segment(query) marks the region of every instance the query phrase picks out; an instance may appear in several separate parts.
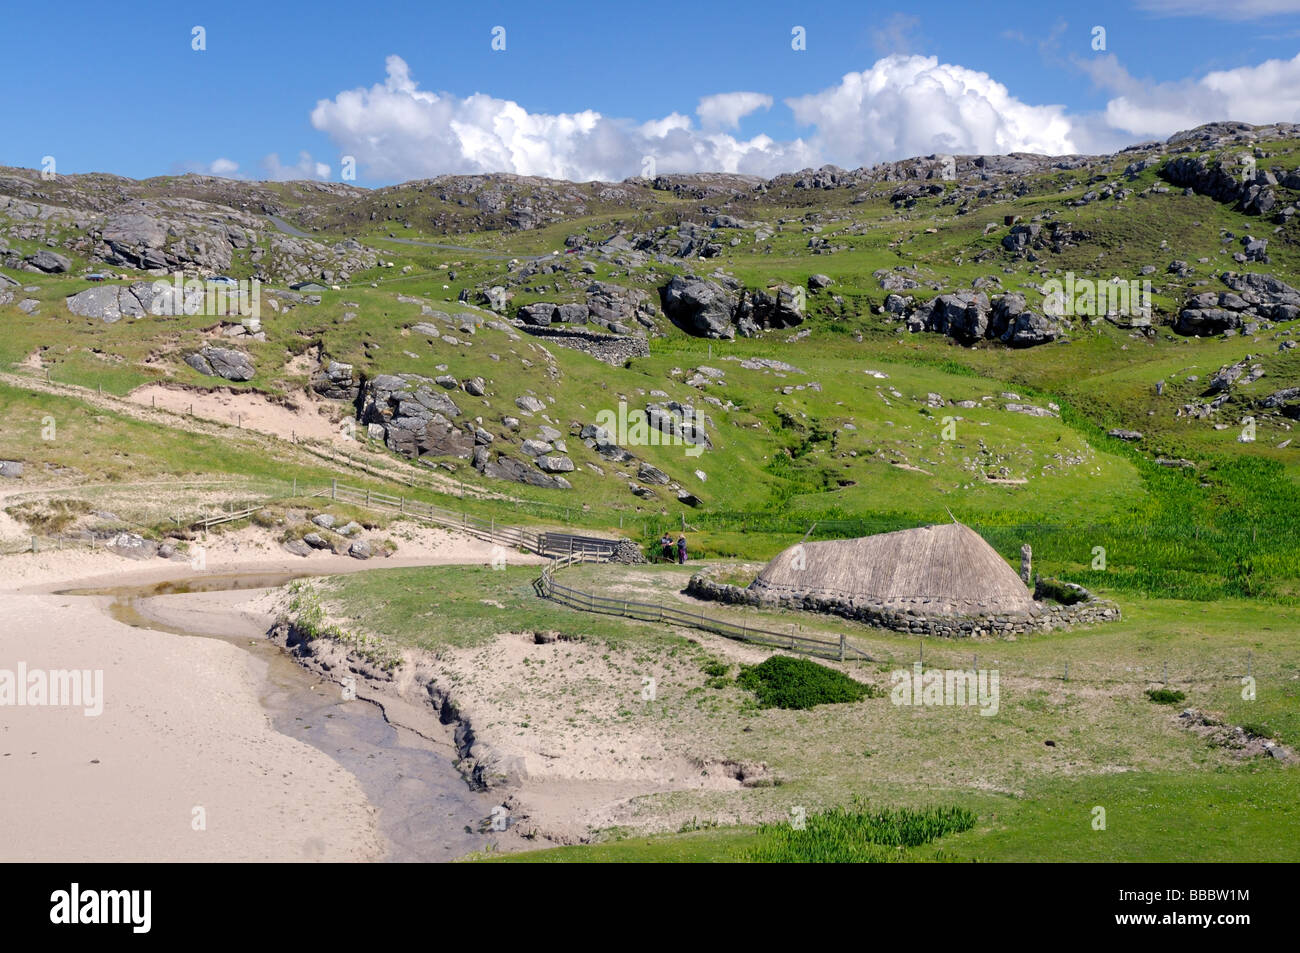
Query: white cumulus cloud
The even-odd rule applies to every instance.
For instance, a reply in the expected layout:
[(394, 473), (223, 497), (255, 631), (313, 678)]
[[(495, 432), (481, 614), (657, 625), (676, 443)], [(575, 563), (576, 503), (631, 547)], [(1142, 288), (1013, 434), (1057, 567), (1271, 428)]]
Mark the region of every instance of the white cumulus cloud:
[[(330, 136), (342, 154), (353, 155), (371, 178), (393, 181), (449, 173), (509, 172), (581, 181), (597, 179), (614, 180), (645, 173), (648, 164), (657, 173), (708, 170), (773, 174), (805, 159), (805, 152), (798, 143), (780, 145), (763, 135), (747, 141), (695, 128), (690, 118), (677, 113), (640, 123), (607, 117), (593, 110), (551, 114), (530, 112), (516, 102), (478, 93), (464, 98), (420, 89), (404, 59), (393, 54), (386, 59), (386, 82), (347, 91), (318, 102), (310, 117), (314, 127)], [(742, 115), (743, 103), (717, 101), (709, 108), (710, 119)]]
[[(531, 112), (518, 102), (479, 92), (464, 97), (422, 89), (401, 56), (388, 56), (384, 82), (341, 92), (316, 104), (310, 120), (346, 156), (354, 157), (367, 179), (396, 182), (448, 173), (507, 172), (576, 181), (617, 180), (636, 175), (707, 171), (773, 175), (831, 162), (849, 168), (932, 153), (1001, 154), (1021, 152), (1056, 154), (1109, 151), (1140, 138), (1160, 137), (1212, 120), (1237, 119), (1253, 122), (1300, 121), (1300, 56), (1158, 84), (1136, 80), (1111, 54), (1073, 62), (1111, 97), (1102, 110), (1072, 115), (1063, 106), (1026, 103), (987, 73), (920, 55), (893, 54), (821, 90), (783, 100), (795, 122), (808, 130), (802, 137), (778, 139), (763, 133), (744, 139), (734, 134), (742, 118), (774, 106), (770, 95), (742, 90), (701, 97), (694, 117), (677, 112), (641, 120), (609, 117), (591, 109), (565, 113)], [(296, 164), (286, 166), (273, 154), (262, 162), (274, 178), (326, 178), (330, 167), (303, 153)]]
[(302, 151), (296, 164), (284, 165), (276, 152), (269, 154), (262, 159), (261, 164), (269, 179), (278, 181), (297, 180), (324, 180), (330, 178), (331, 168), (329, 164), (314, 160), (308, 152)]
[(1227, 20), (1251, 20), (1271, 16), (1300, 13), (1300, 0), (1225, 0), (1140, 0), (1139, 7), (1155, 14), (1169, 16), (1196, 16)]
[(894, 55), (878, 60), (869, 70), (846, 74), (838, 85), (816, 93), (785, 100), (799, 122), (816, 128), (810, 145), (840, 164), (858, 165), (915, 155), (938, 153), (999, 154), (1017, 152), (1063, 154), (1075, 151), (1071, 122), (1062, 106), (1032, 106), (1018, 100), (988, 74), (941, 62), (934, 57)]
[(1260, 64), (1210, 72), (1203, 77), (1165, 83), (1150, 83), (1137, 80), (1112, 56), (1080, 61), (1080, 65), (1099, 86), (1116, 94), (1108, 101), (1104, 111), (1105, 124), (1110, 127), (1138, 137), (1165, 137), (1177, 131), (1217, 120), (1238, 120), (1255, 124), (1300, 121), (1300, 54), (1289, 60), (1268, 60)]
[(740, 119), (760, 109), (770, 109), (774, 99), (769, 95), (753, 92), (733, 92), (713, 95), (701, 98), (696, 113), (705, 128), (727, 128), (734, 129), (738, 127)]

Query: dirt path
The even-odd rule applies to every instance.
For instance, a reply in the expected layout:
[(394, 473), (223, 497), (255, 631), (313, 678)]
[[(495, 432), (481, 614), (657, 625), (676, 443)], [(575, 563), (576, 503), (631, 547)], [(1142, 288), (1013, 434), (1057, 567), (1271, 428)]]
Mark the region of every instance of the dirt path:
[[(41, 378), (0, 371), (0, 383), (37, 393), (74, 398), (89, 405), (178, 431), (216, 437), (227, 437), (234, 426), (237, 430), (244, 410), (248, 411), (246, 434), (278, 458), (298, 465), (315, 465), (322, 459), (344, 474), (364, 473), (383, 480), (462, 497), (498, 500), (509, 503), (527, 502), (509, 494), (461, 483), (453, 478), (402, 463), (387, 454), (370, 452), (360, 441), (342, 438), (336, 429), (330, 429), (328, 437), (310, 436), (297, 430), (298, 414), (302, 413), (302, 429), (324, 432), (315, 416), (294, 410), (276, 410), (277, 403), (256, 392), (235, 392), (223, 387), (215, 391), (160, 384), (145, 385), (123, 398), (77, 385), (47, 381)], [(191, 405), (207, 410), (211, 418), (191, 416), (186, 413)], [(327, 419), (316, 408), (321, 420)]]
[(175, 415), (186, 415), (258, 432), (292, 442), (301, 437), (325, 442), (356, 443), (344, 436), (341, 427), (346, 416), (343, 405), (304, 395), (296, 400), (274, 400), (257, 392), (218, 388), (202, 391), (170, 384), (157, 383), (140, 386), (126, 395), (126, 399), (141, 406), (161, 409)]

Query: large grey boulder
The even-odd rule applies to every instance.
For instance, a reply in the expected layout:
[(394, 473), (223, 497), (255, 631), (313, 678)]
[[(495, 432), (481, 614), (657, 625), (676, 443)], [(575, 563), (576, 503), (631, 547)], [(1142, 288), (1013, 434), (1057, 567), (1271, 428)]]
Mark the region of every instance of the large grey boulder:
[(464, 459), (470, 458), (475, 445), (474, 435), (456, 426), (442, 414), (436, 413), (426, 417), (408, 416), (394, 417), (387, 423), (386, 442), (390, 449), (414, 458), (452, 456)]
[(1202, 336), (1218, 334), (1260, 321), (1289, 321), (1300, 317), (1300, 292), (1273, 276), (1265, 274), (1225, 272), (1219, 277), (1231, 291), (1200, 292), (1189, 297), (1175, 320), (1173, 328), (1179, 334)]
[(558, 454), (540, 456), (537, 460), (537, 465), (544, 471), (548, 473), (574, 472), (575, 466), (571, 459), (566, 456)]
[(0, 477), (13, 479), (17, 479), (21, 477), (23, 472), (23, 463), (19, 461), (10, 461), (0, 460)]
[(1012, 319), (1002, 337), (1004, 342), (1014, 348), (1027, 348), (1049, 343), (1059, 338), (1061, 334), (1060, 325), (1050, 317), (1030, 311), (1025, 311), (1018, 314)]
[(518, 312), (518, 318), (526, 324), (544, 327), (550, 325), (555, 318), (557, 308), (553, 303), (539, 302), (521, 307)]
[(1186, 308), (1179, 312), (1173, 327), (1176, 333), (1191, 336), (1206, 336), (1219, 334), (1226, 330), (1239, 328), (1241, 324), (1241, 313), (1217, 308)]
[(572, 489), (571, 485), (563, 476), (549, 475), (532, 466), (499, 454), (494, 462), (484, 448), (478, 448), (485, 452), (475, 456), (476, 467), (486, 476), (546, 488)]
[(184, 358), (186, 363), (200, 373), (209, 376), (220, 377), (226, 380), (240, 382), (251, 380), (254, 376), (255, 370), (249, 357), (241, 352), (226, 348), (221, 348), (208, 345)]
[(25, 261), (38, 270), (48, 273), (63, 273), (69, 271), (71, 267), (70, 259), (45, 249), (43, 249), (26, 257)]
[(649, 483), (664, 485), (670, 482), (670, 477), (665, 472), (654, 466), (648, 463), (642, 462), (638, 470), (638, 479), (644, 482)]
[(122, 533), (110, 539), (105, 546), (109, 551), (121, 556), (138, 560), (152, 559), (157, 555), (158, 544), (133, 533)]
[(139, 281), (128, 286), (100, 285), (69, 296), (64, 302), (69, 311), (80, 316), (95, 318), (111, 324), (125, 317), (194, 315), (202, 312), (204, 305), (204, 293), (199, 290), (181, 291), (179, 295), (173, 283), (162, 281), (154, 283)]
[(1001, 241), (1002, 246), (1008, 251), (1017, 255), (1023, 255), (1031, 248), (1039, 245), (1041, 226), (1037, 224), (1020, 224), (1014, 226), (1010, 231)]
[(661, 301), (665, 314), (678, 326), (689, 333), (716, 339), (733, 339), (735, 335), (733, 319), (739, 303), (735, 297), (714, 282), (691, 277), (675, 276), (661, 290)]
[(138, 317), (145, 313), (145, 309), (129, 288), (109, 285), (101, 285), (78, 293), (68, 297), (65, 301), (66, 306), (73, 314), (98, 319), (107, 323), (115, 323), (125, 316)]
[(162, 249), (166, 242), (168, 233), (165, 225), (158, 219), (146, 214), (134, 212), (122, 212), (109, 217), (100, 235), (101, 239), (115, 248), (131, 254), (137, 254), (140, 249)]
[(932, 303), (929, 316), (925, 322), (929, 330), (946, 334), (963, 343), (970, 344), (985, 337), (989, 326), (990, 301), (983, 293), (963, 293), (939, 295)]
[(342, 400), (356, 399), (358, 389), (353, 380), (353, 364), (331, 360), (312, 381), (312, 386), (315, 391), (328, 398)]
[(761, 290), (742, 293), (734, 315), (736, 326), (742, 335), (752, 338), (758, 329), (782, 329), (796, 326), (802, 323), (805, 317), (800, 307), (801, 294), (790, 286), (782, 285), (774, 289), (774, 293)]
[(553, 320), (561, 323), (572, 324), (587, 324), (589, 319), (589, 312), (587, 304), (573, 303), (558, 305), (553, 316)]
[(539, 399), (531, 395), (523, 395), (515, 399), (515, 405), (522, 411), (529, 413), (536, 413), (545, 409), (545, 403)]

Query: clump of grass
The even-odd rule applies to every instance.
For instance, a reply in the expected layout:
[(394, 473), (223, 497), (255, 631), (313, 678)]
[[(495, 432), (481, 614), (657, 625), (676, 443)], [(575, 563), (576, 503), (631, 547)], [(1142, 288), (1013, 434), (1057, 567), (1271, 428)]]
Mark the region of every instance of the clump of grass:
[(251, 518), (251, 522), (258, 527), (265, 529), (271, 529), (283, 522), (283, 519), (276, 513), (268, 509), (263, 509), (255, 512)]
[(55, 534), (65, 531), (81, 517), (91, 511), (91, 503), (80, 499), (52, 499), (48, 500), (28, 502), (9, 507), (5, 512), (15, 519), (27, 524), (33, 532), (43, 534)]
[(712, 689), (719, 690), (727, 688), (731, 683), (729, 675), (732, 664), (706, 655), (700, 662), (701, 671), (707, 676), (705, 686)]
[(883, 693), (870, 685), (859, 682), (837, 671), (806, 659), (783, 656), (773, 656), (756, 666), (742, 666), (738, 681), (741, 686), (754, 692), (760, 708), (809, 709), (817, 705), (855, 702), (868, 697), (875, 697)]
[(351, 632), (328, 622), (317, 592), (310, 584), (301, 580), (296, 580), (289, 585), (290, 601), (281, 616), (281, 620), (292, 624), (307, 642), (320, 638), (336, 642), (360, 657), (385, 671), (391, 672), (403, 663), (401, 655), (381, 639), (364, 633)]
[(864, 804), (856, 800), (852, 808), (837, 807), (807, 817), (801, 829), (792, 823), (761, 825), (759, 831), (762, 842), (747, 854), (752, 862), (803, 863), (870, 863), (898, 861), (904, 849), (924, 845), (946, 835), (970, 830), (978, 820), (976, 814), (968, 809), (956, 806), (931, 807), (917, 810), (910, 809), (867, 811)]
[(701, 664), (701, 669), (704, 674), (711, 677), (722, 677), (727, 675), (730, 670), (730, 664), (720, 660), (711, 657), (705, 659)]
[(1158, 704), (1175, 704), (1181, 702), (1185, 699), (1185, 695), (1182, 691), (1163, 688), (1157, 689), (1148, 689), (1145, 693), (1150, 700)]
[(1034, 596), (1039, 599), (1047, 598), (1059, 604), (1068, 606), (1083, 601), (1084, 597), (1079, 591), (1055, 579), (1039, 577), (1036, 582)]

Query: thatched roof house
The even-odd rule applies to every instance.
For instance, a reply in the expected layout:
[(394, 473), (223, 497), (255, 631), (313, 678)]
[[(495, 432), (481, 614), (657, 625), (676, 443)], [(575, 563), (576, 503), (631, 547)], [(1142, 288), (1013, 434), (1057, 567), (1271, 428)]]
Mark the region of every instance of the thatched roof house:
[(1036, 614), (1033, 596), (1017, 574), (981, 536), (964, 525), (953, 522), (853, 539), (802, 543), (784, 550), (766, 566), (749, 588), (759, 594), (780, 599), (824, 599), (836, 602), (868, 605), (929, 616), (1027, 616)]

